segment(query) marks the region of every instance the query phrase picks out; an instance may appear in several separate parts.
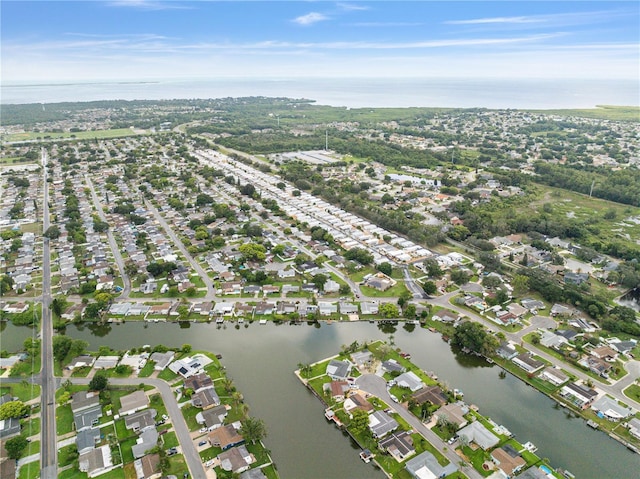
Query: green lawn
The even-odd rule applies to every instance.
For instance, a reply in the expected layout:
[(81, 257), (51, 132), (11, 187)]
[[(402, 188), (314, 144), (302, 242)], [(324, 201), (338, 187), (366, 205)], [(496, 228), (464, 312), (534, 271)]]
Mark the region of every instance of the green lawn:
[(185, 460), (182, 454), (180, 454), (169, 457), (170, 468), (169, 469), (168, 474), (172, 474), (180, 478), (182, 477), (184, 473), (188, 471)]
[(73, 415), (70, 404), (65, 404), (67, 405), (57, 407), (56, 412), (56, 421), (57, 435), (62, 435), (73, 431), (74, 424), (73, 421)]
[(39, 461), (34, 461), (21, 466), (18, 478), (21, 479), (34, 479), (39, 478), (40, 474), (40, 465)]
[(175, 432), (171, 431), (161, 436), (163, 441), (163, 447), (166, 449), (173, 447), (177, 447), (179, 444), (179, 442), (175, 433)]
[(142, 377), (142, 378), (151, 376), (153, 374), (154, 370), (155, 362), (150, 360), (149, 359), (145, 365), (140, 371), (138, 374), (138, 377)]
[(640, 402), (640, 386), (635, 384), (632, 384), (623, 391), (626, 396), (636, 401)]
[(18, 397), (21, 401), (25, 402), (35, 398), (40, 395), (40, 386), (38, 385), (28, 383), (24, 384), (21, 383), (17, 384), (9, 384), (3, 385), (0, 389), (0, 396), (8, 393), (13, 396)]
[(72, 444), (58, 449), (58, 467), (64, 467), (68, 465), (73, 463), (73, 462), (77, 457), (77, 448), (75, 444)]
[(40, 433), (41, 427), (41, 422), (39, 417), (36, 418), (21, 420), (22, 427), (21, 432), (24, 436), (28, 437), (36, 435)]
[(58, 479), (87, 479), (88, 477), (87, 473), (83, 472), (81, 472), (78, 470), (74, 468), (70, 468), (63, 471), (58, 474)]
[(72, 139), (92, 139), (97, 138), (101, 139), (114, 138), (129, 136), (133, 136), (139, 134), (128, 128), (123, 128), (119, 129), (73, 132), (62, 132), (58, 133), (52, 132), (27, 132), (10, 134), (6, 135), (6, 141), (19, 141), (45, 139), (55, 139), (59, 138)]

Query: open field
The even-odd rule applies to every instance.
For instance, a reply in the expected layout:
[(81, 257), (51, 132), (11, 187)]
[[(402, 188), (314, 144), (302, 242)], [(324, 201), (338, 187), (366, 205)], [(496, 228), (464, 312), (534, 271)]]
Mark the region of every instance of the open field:
[(66, 139), (76, 139), (80, 140), (89, 139), (103, 139), (137, 135), (140, 134), (149, 134), (145, 131), (136, 131), (126, 128), (121, 129), (105, 130), (70, 132), (33, 132), (15, 133), (6, 135), (5, 140), (9, 142), (29, 141), (33, 140)]
[(640, 107), (630, 106), (621, 106), (597, 105), (597, 108), (593, 109), (579, 109), (557, 110), (530, 110), (540, 113), (555, 115), (570, 116), (574, 116), (586, 118), (603, 119), (609, 120), (628, 121), (640, 122)]

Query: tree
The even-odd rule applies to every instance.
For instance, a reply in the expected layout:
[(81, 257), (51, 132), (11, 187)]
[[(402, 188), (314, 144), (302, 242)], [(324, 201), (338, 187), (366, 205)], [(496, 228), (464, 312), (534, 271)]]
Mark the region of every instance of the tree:
[(246, 260), (258, 260), (263, 261), (266, 257), (266, 250), (264, 246), (256, 243), (247, 243), (240, 245), (238, 249)]
[(307, 378), (308, 380), (310, 374), (312, 370), (312, 366), (310, 364), (306, 363), (298, 363), (298, 368), (302, 376)]
[(379, 271), (388, 276), (391, 276), (392, 272), (392, 266), (391, 264), (387, 262), (383, 262), (377, 266), (378, 271)]
[(472, 321), (468, 321), (456, 326), (452, 340), (452, 344), (460, 348), (467, 348), (472, 351), (484, 356), (492, 356), (499, 345), (497, 339), (486, 330), (481, 324)]
[(65, 308), (66, 303), (65, 299), (62, 297), (55, 297), (51, 302), (50, 307), (52, 311), (56, 316), (60, 317), (64, 311), (64, 306)]
[(439, 264), (436, 260), (432, 258), (428, 258), (428, 259), (424, 261), (424, 266), (427, 273), (429, 277), (436, 278), (440, 278), (443, 276), (443, 272), (439, 265)]
[(328, 276), (321, 273), (319, 273), (314, 275), (312, 281), (316, 287), (319, 291), (322, 291), (329, 278)]
[(108, 387), (108, 378), (105, 372), (101, 370), (97, 372), (91, 380), (88, 386), (90, 390), (97, 391), (102, 391)]
[(369, 416), (367, 412), (363, 410), (359, 409), (355, 409), (352, 413), (352, 417), (349, 426), (349, 428), (354, 435), (358, 436), (364, 434), (369, 431)]
[(346, 259), (355, 261), (363, 265), (367, 265), (373, 262), (373, 255), (363, 248), (354, 247), (347, 251), (344, 256)]
[(19, 460), (22, 456), (29, 443), (26, 437), (20, 435), (7, 440), (4, 446), (7, 452), (7, 456), (11, 459)]
[(21, 401), (17, 400), (15, 401), (9, 401), (1, 405), (0, 406), (0, 420), (3, 420), (11, 418), (19, 418), (24, 415), (28, 413), (30, 407), (26, 405)]
[(416, 305), (414, 304), (407, 304), (404, 310), (404, 317), (408, 319), (415, 319), (416, 315)]
[(181, 352), (184, 354), (188, 354), (191, 352), (192, 348), (192, 347), (190, 344), (184, 343), (181, 348)]
[(56, 225), (52, 225), (47, 229), (43, 235), (45, 237), (49, 239), (58, 239), (61, 233), (59, 227)]
[(241, 422), (240, 433), (245, 439), (253, 444), (262, 440), (267, 435), (265, 423), (260, 419), (248, 417), (243, 421)]
[(388, 319), (391, 318), (397, 318), (399, 315), (399, 313), (397, 305), (392, 303), (384, 303), (379, 306), (379, 312), (383, 317)]
[(522, 294), (529, 290), (529, 279), (527, 276), (521, 275), (516, 274), (512, 281), (512, 285), (516, 294)]
[(425, 281), (422, 286), (425, 293), (430, 296), (434, 295), (437, 291), (437, 286), (435, 282), (431, 281)]
[(53, 356), (57, 361), (61, 362), (67, 355), (71, 347), (73, 340), (67, 336), (59, 335), (53, 337), (52, 345), (53, 351)]

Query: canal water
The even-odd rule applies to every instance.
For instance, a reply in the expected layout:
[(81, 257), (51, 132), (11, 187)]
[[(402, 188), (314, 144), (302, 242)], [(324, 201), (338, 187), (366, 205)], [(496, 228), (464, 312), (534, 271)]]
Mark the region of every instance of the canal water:
[[(174, 323), (145, 324), (134, 322), (103, 327), (69, 327), (66, 334), (74, 338), (86, 340), (94, 351), (101, 345), (122, 349), (148, 344), (161, 344), (176, 347), (188, 342), (195, 349), (203, 349), (221, 354), (228, 373), (244, 396), (252, 414), (263, 419), (269, 432), (264, 444), (271, 450), (282, 479), (367, 478), (383, 478), (382, 473), (361, 462), (349, 439), (324, 419), (322, 404), (302, 386), (293, 373), (299, 363), (311, 363), (337, 353), (343, 344), (389, 338), (389, 331), (383, 332), (375, 324), (365, 323), (306, 325), (237, 325), (188, 324), (188, 329)], [(580, 479), (638, 479), (640, 469), (640, 455), (634, 454), (601, 432), (588, 428), (582, 419), (572, 417), (566, 410), (557, 407), (552, 400), (510, 375), (499, 379), (500, 368), (473, 357), (454, 353), (439, 335), (419, 328), (409, 332), (400, 324), (393, 333), (395, 345), (412, 354), (412, 361), (423, 369), (434, 372), (447, 384), (464, 392), (466, 401), (477, 405), (481, 411), (509, 429), (521, 443), (530, 441), (538, 446), (538, 455), (549, 459), (553, 466), (567, 469)]]
[(631, 308), (640, 313), (640, 287), (632, 290), (620, 298), (617, 302), (620, 304)]

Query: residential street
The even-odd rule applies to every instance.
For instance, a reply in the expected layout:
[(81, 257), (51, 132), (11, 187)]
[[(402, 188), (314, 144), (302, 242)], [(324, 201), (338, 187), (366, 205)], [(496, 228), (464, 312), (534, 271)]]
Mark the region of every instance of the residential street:
[[(393, 401), (389, 395), (386, 386), (386, 381), (382, 378), (374, 374), (364, 374), (356, 379), (356, 383), (360, 389), (379, 398), (387, 404), (405, 420), (413, 429), (421, 434), (441, 453), (452, 463), (459, 467), (462, 460), (454, 450), (446, 444), (434, 433), (409, 411), (399, 404)], [(481, 475), (471, 467), (464, 467), (463, 472), (471, 479), (482, 479)]]

